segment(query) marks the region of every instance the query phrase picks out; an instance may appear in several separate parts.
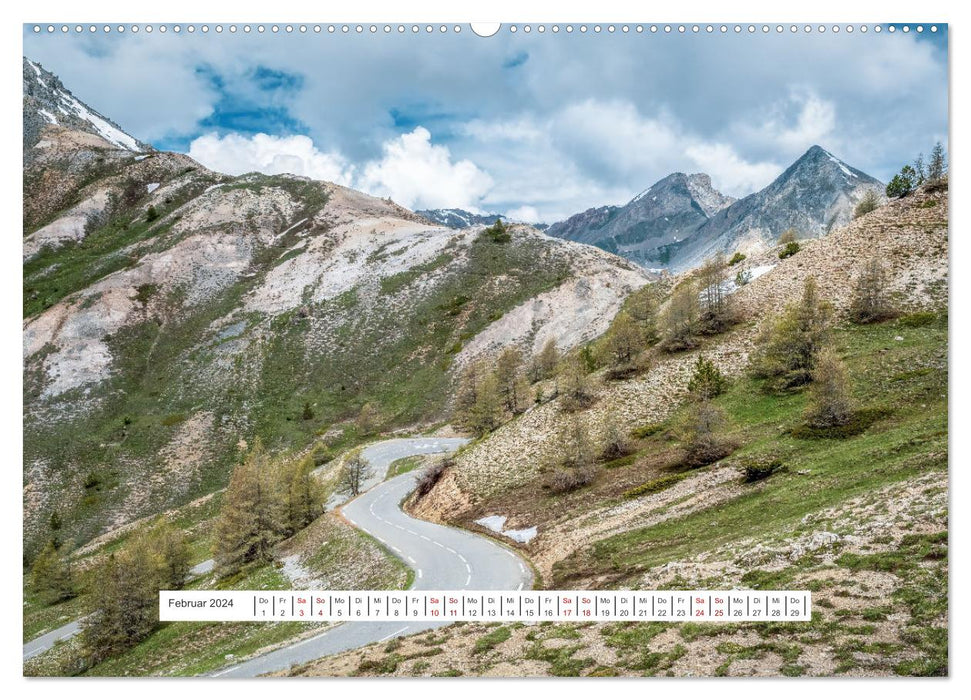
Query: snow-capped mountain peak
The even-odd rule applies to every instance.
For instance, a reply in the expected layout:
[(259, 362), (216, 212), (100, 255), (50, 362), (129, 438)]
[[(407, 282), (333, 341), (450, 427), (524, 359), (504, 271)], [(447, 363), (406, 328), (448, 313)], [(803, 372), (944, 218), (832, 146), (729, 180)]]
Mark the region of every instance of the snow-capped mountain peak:
[(151, 150), (150, 146), (142, 143), (127, 133), (119, 126), (79, 100), (65, 87), (57, 77), (24, 56), (23, 60), (24, 128), (25, 147), (33, 146), (40, 139), (39, 132), (44, 125), (49, 124), (87, 132), (96, 135), (113, 147), (137, 153)]

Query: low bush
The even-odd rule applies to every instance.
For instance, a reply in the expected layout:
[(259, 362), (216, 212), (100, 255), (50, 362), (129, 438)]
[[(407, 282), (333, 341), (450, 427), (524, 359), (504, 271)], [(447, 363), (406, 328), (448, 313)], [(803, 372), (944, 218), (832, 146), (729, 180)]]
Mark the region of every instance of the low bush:
[(623, 494), (625, 498), (633, 498), (656, 493), (665, 490), (691, 475), (691, 472), (679, 472), (681, 473), (670, 474), (651, 480), (640, 485), (627, 490)]
[(785, 259), (794, 255), (802, 249), (797, 241), (791, 241), (786, 243), (782, 250), (778, 254), (779, 259)]
[(593, 482), (597, 472), (596, 467), (587, 465), (575, 468), (559, 468), (546, 477), (543, 487), (555, 494), (565, 493), (576, 490)]
[(751, 457), (744, 461), (739, 465), (742, 469), (744, 473), (744, 481), (747, 483), (752, 483), (763, 480), (776, 473), (785, 470), (785, 466), (780, 458), (772, 456)]
[(842, 439), (852, 437), (863, 433), (876, 422), (892, 415), (892, 411), (887, 408), (872, 408), (859, 410), (854, 412), (847, 423), (842, 425), (826, 427), (816, 427), (806, 424), (800, 425), (790, 430), (790, 435), (799, 439)]
[(642, 439), (656, 435), (664, 430), (664, 426), (662, 424), (653, 423), (647, 424), (631, 431), (631, 436), (637, 439)]
[(729, 266), (733, 266), (745, 260), (747, 256), (740, 252), (736, 252), (728, 261)]

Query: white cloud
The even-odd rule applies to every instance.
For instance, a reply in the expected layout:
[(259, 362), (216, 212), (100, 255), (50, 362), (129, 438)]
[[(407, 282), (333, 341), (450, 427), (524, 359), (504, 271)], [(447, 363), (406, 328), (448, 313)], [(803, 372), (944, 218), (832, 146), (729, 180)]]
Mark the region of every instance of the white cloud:
[(300, 135), (280, 137), (260, 133), (249, 137), (233, 133), (222, 136), (210, 133), (196, 139), (190, 144), (189, 156), (211, 169), (232, 175), (236, 175), (255, 171), (270, 174), (287, 173), (349, 185), (352, 179), (350, 166), (340, 154), (320, 151), (309, 137)]
[(384, 144), (382, 159), (365, 164), (361, 177), (356, 180), (358, 187), (378, 196), (389, 196), (398, 203), (410, 208), (456, 207), (479, 211), (479, 203), (493, 185), (493, 179), (470, 160), (453, 161), (448, 147), (431, 143), (431, 133), (419, 125), (414, 130)]
[(430, 131), (421, 126), (384, 143), (382, 157), (355, 168), (341, 153), (320, 151), (310, 138), (302, 135), (279, 137), (260, 133), (248, 136), (233, 133), (224, 135), (208, 134), (195, 139), (190, 145), (189, 156), (211, 169), (233, 175), (256, 171), (268, 174), (288, 173), (355, 187), (376, 196), (389, 196), (397, 202), (412, 209), (450, 207), (463, 208), (479, 212), (482, 198), (494, 184), (492, 178), (469, 160), (453, 161), (448, 147), (432, 144)]
[(506, 215), (509, 220), (529, 223), (536, 223), (542, 221), (540, 214), (536, 207), (526, 205), (507, 211)]

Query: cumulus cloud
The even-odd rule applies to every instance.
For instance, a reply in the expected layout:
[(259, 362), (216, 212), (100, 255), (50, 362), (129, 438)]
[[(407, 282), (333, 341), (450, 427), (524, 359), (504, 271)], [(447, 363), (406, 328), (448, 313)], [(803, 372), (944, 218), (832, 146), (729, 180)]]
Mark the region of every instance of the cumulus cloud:
[(347, 185), (351, 185), (351, 167), (340, 154), (319, 151), (309, 137), (300, 135), (278, 137), (260, 133), (250, 136), (232, 133), (227, 135), (207, 134), (194, 140), (189, 147), (189, 156), (211, 169), (232, 175), (237, 175), (254, 171), (269, 174), (287, 173)]
[(233, 133), (224, 135), (207, 134), (196, 139), (190, 145), (189, 156), (211, 169), (233, 175), (256, 171), (268, 174), (288, 173), (355, 187), (377, 196), (389, 196), (398, 203), (413, 209), (448, 207), (458, 207), (480, 212), (480, 201), (493, 185), (493, 179), (469, 160), (454, 161), (447, 146), (432, 144), (429, 130), (421, 126), (384, 143), (382, 157), (355, 168), (341, 153), (321, 151), (308, 136), (273, 136), (261, 133), (250, 136)]
[(409, 208), (425, 208), (456, 207), (479, 211), (479, 203), (493, 185), (493, 179), (470, 160), (453, 161), (447, 146), (431, 144), (431, 133), (420, 125), (412, 131), (384, 144), (382, 158), (366, 164), (357, 182), (359, 187), (373, 194), (387, 196)]

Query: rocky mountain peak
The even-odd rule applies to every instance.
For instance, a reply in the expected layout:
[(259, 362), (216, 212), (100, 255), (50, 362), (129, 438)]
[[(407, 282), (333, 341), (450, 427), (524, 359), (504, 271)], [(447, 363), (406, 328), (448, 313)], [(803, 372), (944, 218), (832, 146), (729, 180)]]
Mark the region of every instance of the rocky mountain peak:
[(55, 125), (97, 136), (105, 142), (107, 147), (139, 153), (152, 150), (150, 146), (139, 141), (124, 131), (119, 125), (77, 99), (63, 84), (58, 77), (30, 59), (23, 57), (23, 102), (24, 148), (25, 153), (41, 140), (41, 130), (48, 125)]

